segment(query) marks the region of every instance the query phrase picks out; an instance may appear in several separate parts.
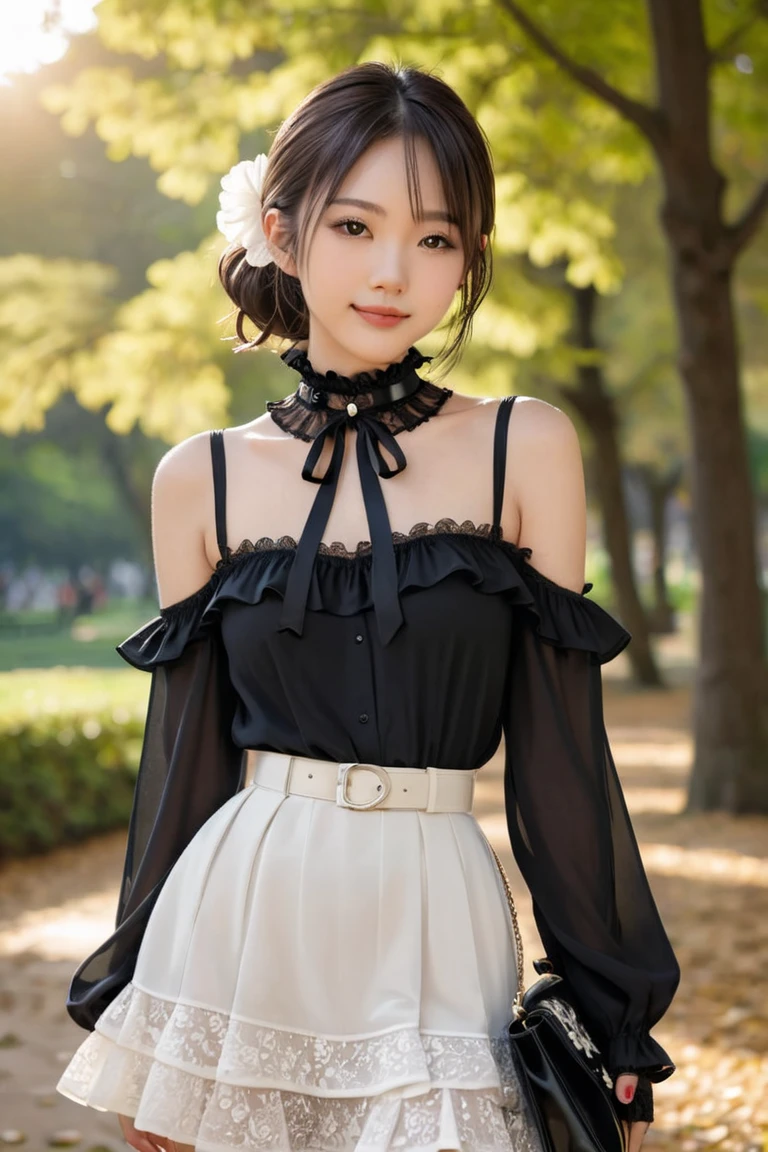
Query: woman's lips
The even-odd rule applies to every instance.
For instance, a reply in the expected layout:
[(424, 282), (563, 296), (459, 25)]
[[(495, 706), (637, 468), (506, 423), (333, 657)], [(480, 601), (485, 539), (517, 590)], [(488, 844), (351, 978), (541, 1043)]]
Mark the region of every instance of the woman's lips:
[(395, 315), (372, 311), (360, 308), (353, 305), (354, 310), (369, 323), (377, 327), (387, 328), (393, 327), (408, 316), (403, 314)]

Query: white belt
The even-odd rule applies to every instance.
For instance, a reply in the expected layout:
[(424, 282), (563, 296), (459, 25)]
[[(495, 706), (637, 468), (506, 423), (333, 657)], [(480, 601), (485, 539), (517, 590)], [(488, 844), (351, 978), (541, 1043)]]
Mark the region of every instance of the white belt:
[(281, 792), (334, 801), (338, 806), (357, 810), (382, 809), (416, 809), (428, 812), (471, 812), (477, 770), (449, 769), (430, 767), (423, 769), (387, 767), (366, 762), (338, 762), (267, 751), (250, 750), (248, 755), (249, 783)]

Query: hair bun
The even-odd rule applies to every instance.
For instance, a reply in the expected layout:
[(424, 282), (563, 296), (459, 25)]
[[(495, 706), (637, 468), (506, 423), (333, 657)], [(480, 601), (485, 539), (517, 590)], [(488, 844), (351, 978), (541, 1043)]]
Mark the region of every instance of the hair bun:
[[(224, 250), (219, 262), (219, 277), (225, 290), (237, 309), (236, 333), (241, 342), (236, 351), (259, 346), (272, 336), (293, 341), (307, 340), (309, 332), (309, 318), (299, 280), (287, 274), (275, 262), (262, 266), (251, 266), (245, 258), (245, 249), (241, 246)], [(261, 331), (259, 336), (251, 339), (244, 334), (243, 325), (246, 317)]]

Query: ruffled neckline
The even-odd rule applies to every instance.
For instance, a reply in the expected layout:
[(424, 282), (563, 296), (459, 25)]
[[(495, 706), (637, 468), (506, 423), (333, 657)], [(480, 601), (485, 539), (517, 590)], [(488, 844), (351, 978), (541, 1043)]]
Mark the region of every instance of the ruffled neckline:
[[(481, 594), (502, 595), (513, 608), (520, 609), (541, 640), (558, 648), (575, 648), (592, 653), (600, 665), (615, 658), (631, 641), (631, 634), (602, 606), (585, 595), (594, 585), (585, 582), (581, 593), (557, 584), (528, 562), (532, 550), (498, 538), (458, 531), (425, 533), (404, 538), (395, 547), (397, 583), (399, 594), (409, 589), (427, 589), (452, 576), (468, 580)], [(219, 627), (223, 603), (230, 601), (255, 606), (269, 594), (284, 598), (294, 552), (291, 546), (249, 551), (245, 550), (214, 571), (206, 585), (182, 600), (161, 609), (158, 615), (117, 646), (117, 651), (129, 664), (147, 671), (179, 658), (188, 643)], [(308, 594), (307, 608), (337, 615), (357, 614), (374, 606), (370, 554), (350, 557), (322, 553), (317, 560)]]
[[(497, 541), (503, 540), (501, 527), (486, 522), (477, 524), (468, 519), (458, 522), (450, 517), (444, 517), (432, 524), (426, 521), (417, 522), (407, 532), (391, 531), (393, 545), (397, 546), (426, 535), (456, 535), (475, 536)], [(235, 549), (228, 547), (216, 566), (218, 570), (224, 568), (244, 555), (254, 552), (285, 550), (296, 550), (298, 543), (296, 539), (288, 534), (275, 538), (265, 536), (253, 541), (245, 537)], [(346, 560), (353, 560), (365, 557), (372, 558), (372, 542), (368, 539), (360, 540), (351, 550), (340, 541), (322, 542), (318, 545), (318, 555)], [(521, 549), (526, 553), (531, 554), (531, 549)]]
[(365, 371), (348, 376), (338, 373), (332, 369), (325, 373), (319, 372), (313, 367), (305, 350), (294, 347), (281, 354), (281, 359), (290, 367), (299, 373), (306, 384), (316, 390), (354, 396), (373, 388), (383, 387), (397, 382), (411, 372), (434, 359), (421, 353), (415, 346), (410, 346), (402, 360), (392, 363), (385, 368)]

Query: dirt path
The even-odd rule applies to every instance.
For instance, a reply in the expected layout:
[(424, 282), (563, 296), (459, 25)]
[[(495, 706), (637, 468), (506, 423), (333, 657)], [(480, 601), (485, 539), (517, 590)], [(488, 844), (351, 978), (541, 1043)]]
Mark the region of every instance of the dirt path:
[[(677, 1061), (677, 1072), (656, 1090), (656, 1120), (643, 1147), (682, 1152), (714, 1147), (725, 1152), (768, 1152), (768, 985), (765, 974), (768, 958), (768, 819), (680, 816), (691, 753), (688, 725), (690, 698), (685, 687), (666, 692), (628, 692), (613, 677), (606, 682), (605, 709), (611, 743), (656, 901), (681, 963), (684, 975), (674, 1005), (652, 1033)], [(24, 1135), (26, 1148), (41, 1148), (58, 1138), (86, 1150), (124, 1148), (115, 1117), (81, 1107), (53, 1091), (60, 1072), (85, 1034), (71, 1022), (63, 1004), (72, 969), (111, 932), (123, 851), (123, 834), (114, 834), (45, 857), (13, 863), (0, 871), (0, 1142), (12, 1143), (15, 1131)], [(506, 866), (521, 915), (528, 979), (535, 977), (530, 961), (543, 953), (533, 925), (527, 891), (511, 859), (502, 804), (501, 757), (497, 756), (479, 778), (475, 814)]]

